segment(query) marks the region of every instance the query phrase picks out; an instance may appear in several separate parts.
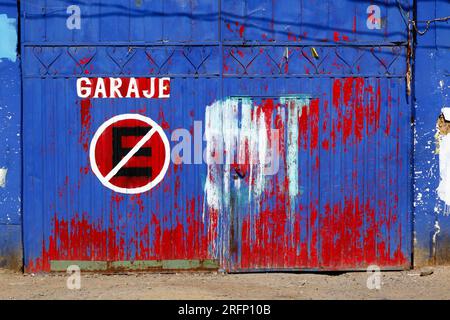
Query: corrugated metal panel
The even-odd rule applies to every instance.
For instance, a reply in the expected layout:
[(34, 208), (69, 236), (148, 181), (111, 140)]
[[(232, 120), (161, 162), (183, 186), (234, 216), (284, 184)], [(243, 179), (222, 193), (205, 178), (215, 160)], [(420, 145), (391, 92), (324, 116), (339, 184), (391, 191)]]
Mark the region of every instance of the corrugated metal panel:
[[(231, 217), (230, 253), (233, 258), (230, 262), (230, 270), (339, 269), (359, 269), (371, 264), (394, 268), (408, 265), (409, 259), (406, 253), (410, 250), (410, 234), (409, 196), (404, 187), (409, 185), (409, 137), (405, 133), (409, 131), (410, 112), (405, 101), (405, 85), (403, 79), (397, 79), (352, 77), (348, 78), (293, 80), (284, 81), (278, 88), (283, 91), (290, 87), (302, 87), (314, 97), (307, 103), (301, 99), (293, 105), (280, 103), (280, 99), (267, 98), (255, 107), (255, 114), (263, 112), (270, 128), (280, 130), (280, 168), (275, 176), (265, 177), (260, 180), (250, 172), (242, 179), (230, 179), (230, 196), (223, 199), (224, 216)], [(293, 143), (295, 147), (294, 154), (290, 152)], [(299, 166), (296, 171), (289, 168), (293, 166)], [(259, 187), (263, 192), (255, 192)]]
[[(229, 271), (309, 269), (313, 270), (358, 269), (374, 263), (386, 268), (402, 268), (410, 265), (410, 107), (406, 97), (406, 62), (405, 27), (394, 1), (381, 5), (383, 19), (382, 29), (367, 30), (367, 6), (358, 1), (287, 1), (282, 4), (276, 1), (142, 1), (78, 2), (81, 9), (81, 30), (66, 29), (68, 1), (23, 2), (24, 104), (24, 166), (25, 254), (27, 271), (60, 269), (71, 261), (92, 261), (88, 269), (153, 268), (209, 268), (217, 264)], [(171, 164), (164, 179), (156, 188), (140, 195), (122, 195), (105, 188), (90, 170), (88, 149), (94, 133), (101, 124), (117, 114), (141, 113), (157, 121), (170, 139), (175, 129), (183, 128), (190, 132), (210, 158), (222, 151), (225, 158), (238, 148), (242, 163), (214, 164)], [(76, 93), (76, 78), (83, 77), (171, 77), (171, 97), (167, 100), (128, 99), (79, 99)], [(281, 155), (278, 172), (265, 175), (262, 162), (276, 139)], [(280, 134), (274, 141), (268, 133), (275, 128)], [(246, 149), (246, 139), (253, 142), (254, 149)], [(253, 154), (260, 162), (248, 162)], [(199, 133), (195, 121), (203, 122)]]

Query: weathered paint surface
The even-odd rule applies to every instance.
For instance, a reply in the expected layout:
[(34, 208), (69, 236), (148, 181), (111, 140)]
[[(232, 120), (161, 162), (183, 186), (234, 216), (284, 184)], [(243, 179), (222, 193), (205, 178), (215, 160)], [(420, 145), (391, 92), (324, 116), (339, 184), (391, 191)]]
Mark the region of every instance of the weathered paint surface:
[[(224, 154), (228, 156), (237, 154), (236, 159), (227, 159), (221, 167), (216, 164), (209, 165), (206, 192), (214, 201), (208, 202), (209, 210), (218, 216), (220, 232), (229, 240), (223, 241), (218, 253), (229, 253), (231, 260), (226, 260), (228, 269), (234, 271), (300, 269), (343, 269), (362, 268), (370, 264), (377, 264), (386, 267), (403, 267), (408, 265), (409, 231), (408, 196), (400, 192), (408, 181), (408, 143), (409, 111), (397, 112), (404, 101), (401, 89), (404, 84), (396, 80), (353, 78), (332, 79), (329, 97), (322, 93), (319, 99), (264, 99), (258, 103), (247, 99), (239, 103), (235, 98), (207, 107), (206, 121), (213, 124), (207, 133), (208, 151), (211, 155)], [(262, 163), (271, 163), (274, 152), (272, 143), (280, 157), (277, 171), (268, 175)], [(252, 139), (247, 142), (243, 124), (251, 124)], [(314, 96), (319, 95), (321, 85), (309, 92)], [(243, 146), (249, 146), (244, 157), (238, 155)], [(276, 144), (271, 134), (272, 130), (278, 132)]]
[(439, 197), (445, 204), (444, 214), (446, 215), (450, 214), (450, 134), (450, 108), (445, 107), (441, 109), (442, 114), (439, 118), (437, 128), (436, 138), (437, 148), (436, 150), (439, 155), (439, 165), (440, 181), (438, 186), (437, 191)]
[(21, 106), (20, 102), (21, 86), (19, 63), (17, 59), (17, 12), (16, 1), (8, 0), (0, 2), (0, 121), (0, 268), (7, 268), (18, 269), (22, 268), (22, 238), (21, 198), (21, 147), (20, 142), (21, 126)]
[[(448, 129), (439, 130), (439, 118), (442, 112), (442, 108), (450, 106), (449, 94), (450, 84), (449, 80), (450, 70), (450, 31), (447, 23), (432, 23), (429, 30), (425, 35), (417, 37), (417, 45), (415, 59), (415, 119), (414, 152), (414, 199), (415, 219), (414, 223), (415, 235), (415, 247), (414, 256), (416, 266), (433, 263), (450, 263), (450, 218), (447, 200), (449, 191), (448, 178)], [(450, 15), (450, 7), (448, 1), (442, 0), (417, 1), (417, 20), (427, 20)], [(449, 123), (440, 123), (445, 128)], [(420, 29), (424, 28), (424, 24), (419, 24)]]
[[(367, 3), (349, 0), (342, 1), (290, 0), (281, 5), (274, 1), (143, 1), (139, 6), (115, 0), (96, 4), (80, 1), (80, 28), (67, 29), (65, 10), (51, 10), (70, 1), (22, 2), (22, 34), (24, 105), (24, 221), (25, 265), (27, 271), (47, 271), (64, 266), (70, 261), (92, 261), (88, 268), (114, 268), (113, 263), (126, 268), (139, 261), (144, 266), (200, 268), (213, 264), (229, 271), (310, 269), (315, 270), (360, 269), (374, 263), (386, 268), (408, 268), (411, 262), (411, 200), (410, 187), (411, 107), (406, 95), (406, 27), (393, 0), (379, 7), (385, 20), (380, 29), (367, 29)], [(123, 195), (104, 188), (90, 171), (88, 150), (93, 134), (102, 123), (117, 114), (140, 113), (158, 122), (170, 137), (179, 128), (188, 129), (208, 159), (222, 157), (224, 162), (171, 163), (165, 179), (151, 191), (138, 195)], [(140, 99), (79, 99), (76, 92), (76, 78), (87, 77), (171, 77), (171, 97), (163, 101)], [(274, 153), (281, 155), (275, 166)], [(204, 126), (199, 131), (196, 122)]]
[[(439, 162), (440, 182), (437, 191), (439, 198), (444, 202), (446, 206), (450, 206), (450, 135), (445, 135), (440, 137), (439, 144)], [(444, 209), (444, 213), (449, 214), (448, 208)]]
[(5, 188), (6, 186), (6, 178), (8, 169), (6, 168), (0, 168), (0, 188)]

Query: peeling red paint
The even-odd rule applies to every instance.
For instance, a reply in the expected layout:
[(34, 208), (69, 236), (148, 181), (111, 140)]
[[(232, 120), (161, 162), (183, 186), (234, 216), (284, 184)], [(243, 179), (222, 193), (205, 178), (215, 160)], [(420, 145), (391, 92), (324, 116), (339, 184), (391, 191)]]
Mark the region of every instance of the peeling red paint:
[[(333, 150), (336, 146), (337, 133), (342, 132), (342, 136), (344, 145), (349, 144), (359, 143), (365, 135), (369, 136), (375, 134), (380, 127), (381, 93), (380, 83), (377, 84), (377, 88), (375, 93), (372, 86), (365, 83), (364, 78), (347, 78), (343, 79), (336, 79), (333, 84), (333, 98), (332, 98), (334, 110), (338, 117), (332, 123), (333, 128), (331, 134)], [(369, 94), (366, 99), (364, 94)]]
[(241, 25), (239, 29), (239, 34), (242, 39), (244, 36), (245, 29), (244, 25)]
[(333, 38), (335, 42), (339, 42), (340, 40), (340, 36), (338, 32), (334, 32), (333, 34)]
[[(137, 249), (135, 261), (144, 260), (211, 259), (211, 255), (208, 250), (208, 243), (216, 238), (217, 222), (217, 217), (211, 219), (210, 234), (205, 233), (205, 223), (201, 220), (202, 200), (198, 198), (193, 198), (186, 201), (186, 208), (180, 208), (182, 214), (186, 216), (186, 223), (176, 218), (174, 225), (170, 227), (163, 223), (159, 215), (152, 213), (149, 221), (139, 229), (135, 229), (130, 238), (120, 230), (120, 216), (118, 221), (111, 216), (109, 223), (101, 220), (92, 222), (88, 214), (76, 215), (68, 220), (55, 214), (52, 220), (52, 232), (47, 245), (43, 244), (42, 256), (34, 260), (29, 261), (27, 265), (27, 272), (50, 271), (50, 261), (54, 260), (99, 261), (127, 261), (131, 259), (130, 253), (126, 249), (132, 242)], [(123, 196), (113, 196), (111, 200), (114, 205), (118, 209), (123, 200)], [(133, 201), (140, 207), (139, 212), (144, 212), (140, 196), (135, 196)]]
[(92, 122), (91, 111), (92, 106), (91, 103), (90, 99), (82, 99), (80, 105), (80, 111), (81, 129), (80, 134), (79, 141), (82, 145), (83, 149), (87, 152), (89, 148), (90, 131)]
[[(263, 210), (251, 221), (249, 217), (245, 218), (242, 225), (242, 239), (239, 268), (246, 269), (282, 269), (288, 266), (296, 266), (333, 269), (354, 268), (358, 265), (367, 265), (375, 263), (385, 266), (406, 265), (407, 261), (398, 246), (393, 253), (385, 242), (377, 240), (377, 235), (386, 222), (375, 219), (376, 213), (370, 200), (363, 202), (357, 196), (353, 199), (346, 196), (344, 203), (325, 204), (323, 208), (318, 208), (318, 200), (312, 200), (308, 208), (310, 220), (306, 230), (308, 234), (303, 235), (299, 226), (302, 222), (297, 214), (293, 224), (295, 232), (286, 234), (286, 225), (288, 221), (288, 214), (283, 204), (286, 201), (281, 184), (277, 186), (277, 203), (274, 208)], [(311, 237), (309, 247), (305, 241), (300, 240), (305, 237)], [(319, 222), (319, 211), (323, 212)], [(318, 243), (319, 235), (321, 240), (320, 248)], [(250, 229), (255, 233), (253, 238)], [(260, 257), (259, 261), (254, 257)], [(306, 208), (301, 208), (302, 212)]]
[(231, 23), (227, 23), (226, 26), (228, 30), (232, 33), (237, 32), (239, 33), (240, 38), (242, 38), (244, 37), (245, 27), (246, 26), (242, 25), (238, 22), (234, 22), (234, 24), (236, 27), (236, 29), (233, 29)]

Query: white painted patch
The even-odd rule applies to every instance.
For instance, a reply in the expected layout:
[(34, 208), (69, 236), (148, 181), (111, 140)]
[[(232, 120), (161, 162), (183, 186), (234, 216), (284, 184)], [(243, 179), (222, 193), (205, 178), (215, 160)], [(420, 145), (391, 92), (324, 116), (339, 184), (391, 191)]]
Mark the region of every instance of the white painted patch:
[(6, 168), (0, 168), (0, 186), (1, 188), (5, 188), (6, 184), (6, 177), (8, 169)]
[[(279, 147), (280, 134), (285, 134), (272, 127), (267, 127), (272, 121), (265, 118), (269, 113), (265, 112), (260, 106), (254, 106), (250, 98), (230, 99), (216, 102), (206, 108), (205, 125), (205, 131), (206, 149), (205, 160), (208, 166), (208, 171), (205, 186), (206, 203), (209, 209), (218, 210), (230, 208), (232, 187), (237, 190), (241, 189), (241, 179), (237, 178), (232, 165), (244, 165), (247, 171), (245, 175), (248, 179), (248, 203), (257, 203), (267, 187), (266, 177), (278, 173), (280, 160)], [(288, 181), (288, 193), (293, 211), (295, 207), (295, 198), (301, 195), (299, 183), (298, 123), (303, 107), (309, 103), (306, 99), (282, 98), (276, 111), (283, 125), (281, 126), (287, 128), (286, 165), (286, 173)]]
[[(287, 133), (288, 137), (286, 161), (287, 169), (289, 197), (291, 201), (292, 211), (295, 207), (295, 198), (300, 194), (299, 183), (299, 165), (298, 142), (299, 137), (298, 126), (298, 120), (302, 115), (303, 107), (309, 105), (308, 100), (293, 98), (281, 99), (282, 104), (285, 104), (288, 111), (288, 131)], [(308, 112), (309, 109), (305, 110)]]
[(205, 113), (205, 139), (207, 143), (205, 156), (205, 160), (208, 166), (208, 169), (205, 187), (206, 200), (208, 207), (214, 210), (219, 210), (221, 207), (222, 180), (220, 167), (216, 164), (220, 161), (216, 158), (222, 154), (220, 139), (220, 133), (222, 129), (222, 113), (217, 111), (217, 109), (222, 107), (220, 102), (216, 102), (212, 105), (207, 107)]
[(252, 145), (255, 147), (251, 149), (250, 158), (252, 159), (256, 158), (257, 160), (252, 163), (258, 164), (254, 172), (256, 173), (255, 177), (256, 184), (255, 182), (254, 188), (256, 199), (259, 199), (263, 192), (265, 188), (265, 184), (264, 165), (269, 162), (266, 157), (267, 155), (269, 144), (266, 126), (265, 114), (262, 112), (257, 116), (258, 112), (256, 112), (256, 117), (254, 117), (254, 122), (252, 128), (255, 131), (252, 135)]
[(298, 120), (301, 115), (302, 110), (298, 100), (291, 99), (286, 101), (286, 105), (288, 110), (288, 147), (286, 161), (287, 168), (288, 182), (289, 195), (291, 199), (291, 204), (293, 199), (297, 196), (299, 191), (298, 172), (298, 165), (299, 167), (298, 158), (298, 141), (299, 137), (298, 124)]
[(441, 200), (444, 201), (447, 206), (450, 206), (450, 135), (444, 135), (439, 138), (439, 168), (441, 181), (437, 190), (438, 195)]
[(440, 233), (441, 229), (438, 221), (436, 220), (434, 225), (435, 231), (432, 238), (433, 245), (435, 248), (437, 237), (437, 235)]
[(258, 107), (253, 108), (251, 99), (228, 99), (216, 102), (206, 108), (205, 125), (205, 138), (207, 143), (205, 159), (208, 166), (208, 173), (205, 185), (206, 202), (211, 209), (229, 208), (231, 191), (230, 187), (234, 182), (234, 187), (238, 189), (240, 185), (239, 179), (235, 179), (232, 164), (249, 164), (249, 177), (250, 181), (249, 200), (259, 198), (265, 187), (265, 165), (273, 163), (270, 138), (268, 134), (270, 128), (266, 128), (266, 121), (264, 112), (258, 112)]
[(450, 121), (450, 109), (449, 107), (445, 107), (441, 109), (442, 114), (444, 115), (444, 119), (447, 121)]
[(223, 104), (218, 112), (222, 112), (223, 127), (222, 131), (224, 146), (224, 152), (225, 164), (223, 167), (223, 186), (224, 194), (223, 192), (224, 207), (228, 209), (230, 202), (231, 188), (231, 177), (232, 171), (230, 164), (238, 162), (236, 158), (238, 150), (239, 120), (239, 109), (238, 100), (234, 99), (228, 99)]

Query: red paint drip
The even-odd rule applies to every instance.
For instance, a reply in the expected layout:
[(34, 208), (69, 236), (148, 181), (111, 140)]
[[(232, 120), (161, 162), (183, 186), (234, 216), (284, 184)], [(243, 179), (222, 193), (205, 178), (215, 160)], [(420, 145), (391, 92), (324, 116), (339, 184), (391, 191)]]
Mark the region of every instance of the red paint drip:
[(310, 114), (309, 119), (311, 131), (311, 138), (310, 136), (311, 142), (310, 149), (312, 155), (312, 151), (317, 149), (318, 148), (319, 138), (319, 106), (319, 101), (318, 99), (314, 99), (312, 100), (311, 100), (309, 108), (310, 108)]

